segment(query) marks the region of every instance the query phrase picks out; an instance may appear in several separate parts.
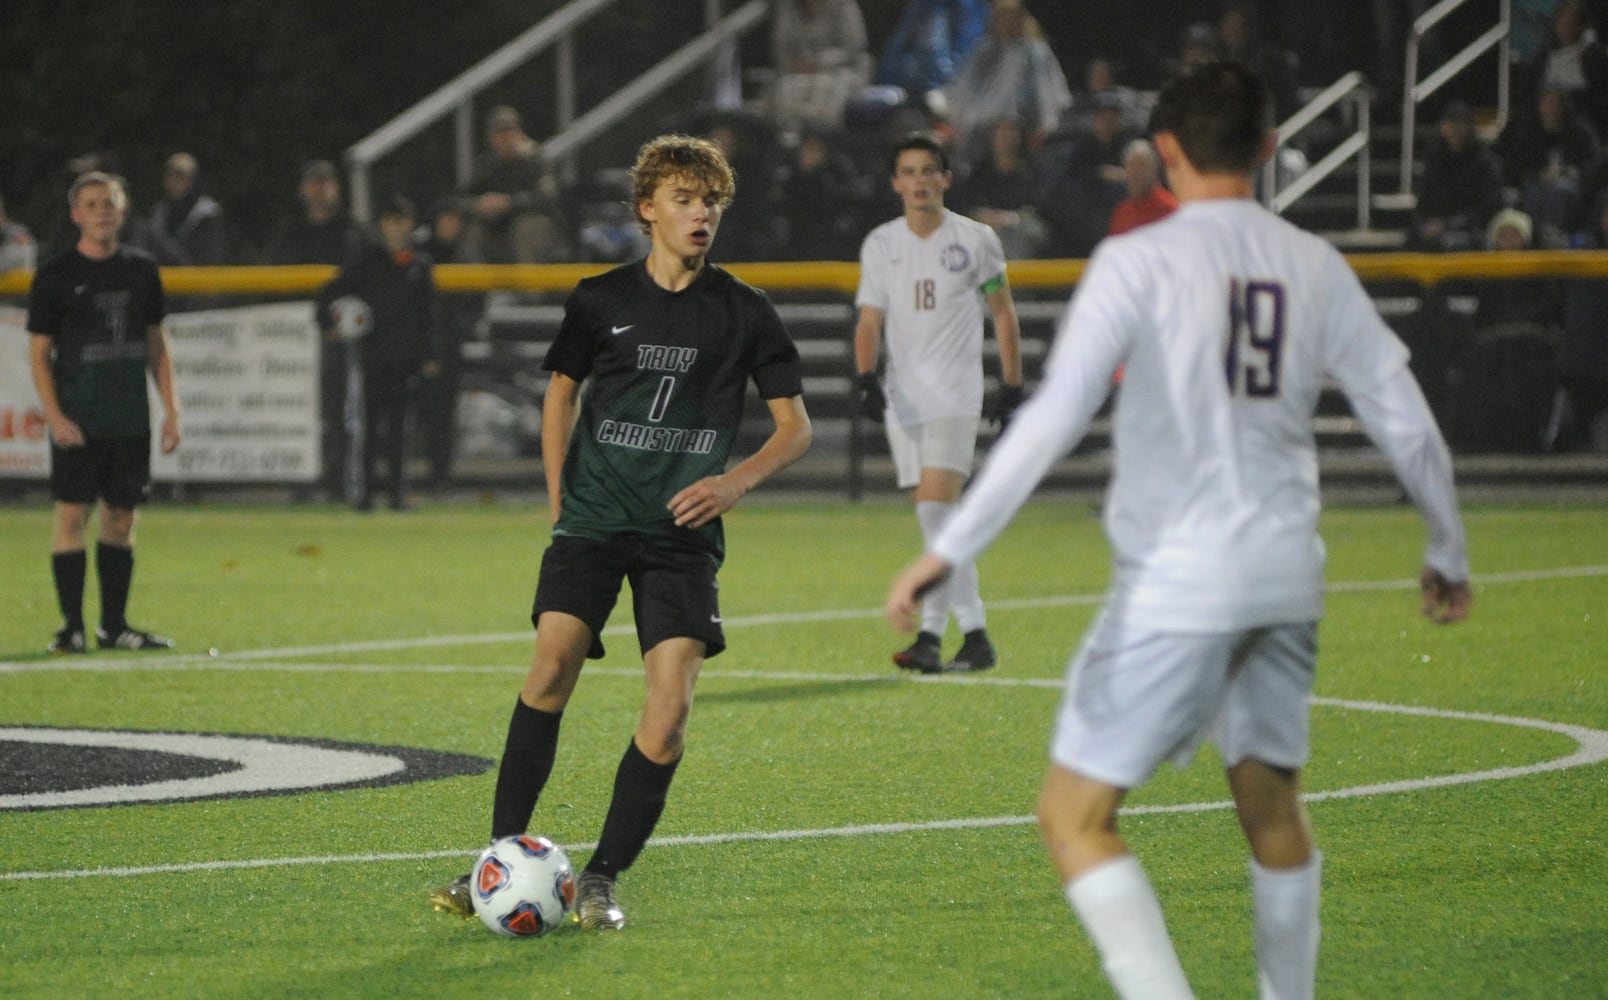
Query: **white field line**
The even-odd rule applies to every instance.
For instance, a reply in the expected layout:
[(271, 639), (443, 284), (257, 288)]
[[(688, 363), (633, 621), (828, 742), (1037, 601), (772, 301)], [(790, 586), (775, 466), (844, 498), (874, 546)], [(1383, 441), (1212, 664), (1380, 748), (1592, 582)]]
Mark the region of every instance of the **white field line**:
[[(122, 654), (110, 657), (83, 656), (23, 661), (0, 661), (0, 674), (73, 670), (113, 672), (200, 669), (241, 669), (241, 664), (255, 664), (255, 669), (295, 671), (295, 664), (262, 662), (323, 655), (508, 643), (530, 644), (534, 633), (527, 631), (360, 641), (258, 650), (130, 658)], [(723, 622), (727, 629), (881, 618), (881, 609), (865, 608), (764, 614), (730, 617)], [(1594, 565), (1475, 575), (1475, 585), (1518, 583), (1556, 579), (1608, 576), (1608, 566)], [(307, 664), (309, 671), (499, 673), (512, 668), (429, 665), (408, 667), (356, 664)], [(999, 611), (1097, 605), (1104, 601), (1103, 593), (988, 601), (988, 608)], [(1417, 579), (1376, 581), (1339, 581), (1326, 584), (1326, 591), (1335, 594), (1418, 589)], [(634, 635), (634, 625), (622, 624), (604, 628), (604, 636)]]
[[(1338, 699), (1313, 698), (1314, 705), (1345, 710), (1368, 711), (1516, 726), (1556, 732), (1576, 740), (1576, 750), (1562, 757), (1522, 766), (1369, 784), (1307, 793), (1303, 798), (1310, 803), (1416, 791), (1514, 778), (1598, 763), (1608, 759), (1608, 731), (1527, 718)], [(280, 858), (209, 861), (132, 867), (114, 867), (83, 870), (0, 872), (0, 882), (116, 877), (361, 863), (406, 862), (474, 856), (475, 850), (447, 849), (423, 852), (304, 856)], [(1020, 815), (769, 831), (748, 831), (653, 838), (646, 846), (658, 848), (895, 835), (948, 830), (972, 830), (1031, 825), (1035, 817)], [(1232, 801), (1219, 801), (1124, 807), (1122, 815), (1195, 813), (1231, 809)], [(596, 843), (563, 844), (566, 851), (590, 851)], [(842, 680), (840, 675), (814, 675), (823, 679)]]
[[(1608, 761), (1608, 732), (1536, 719), (1314, 697), (1314, 706), (1463, 720), (1540, 729), (1560, 733), (1577, 741), (1576, 751), (1561, 757), (1524, 766), (1378, 783), (1307, 793), (1303, 798), (1313, 802), (1407, 792), (1525, 776)], [(273, 659), (327, 653), (459, 645), (469, 642), (527, 641), (529, 633), (509, 633), (491, 636), (444, 637), (247, 652), (216, 657), (157, 657), (136, 661), (79, 661), (43, 664), (46, 669), (236, 669), (304, 671), (503, 673), (515, 668), (427, 665), (272, 663)], [(398, 862), (473, 857), (473, 850), (445, 849), (426, 852), (313, 856), (197, 862), (70, 871), (0, 872), (0, 882), (131, 876), (359, 863)], [(891, 835), (947, 830), (968, 830), (1030, 825), (1032, 816), (1002, 816), (773, 831), (750, 831), (654, 838), (647, 847), (672, 847)], [(722, 671), (707, 671), (706, 678), (879, 683), (900, 679), (890, 674), (858, 675), (800, 672)], [(726, 620), (729, 627), (878, 617), (878, 609), (749, 616)], [(1608, 575), (1608, 566), (1588, 566), (1479, 576), (1475, 583), (1500, 583)], [(912, 678), (917, 683), (953, 683), (1008, 687), (1060, 688), (1061, 680), (981, 676), (941, 677)], [(1190, 813), (1230, 809), (1232, 801), (1220, 801), (1124, 807), (1123, 815)], [(1094, 594), (990, 603), (1000, 609), (1097, 604), (1102, 598)], [(1417, 588), (1417, 580), (1340, 582), (1327, 587), (1333, 593)], [(638, 669), (592, 667), (588, 672), (638, 677)], [(0, 663), (0, 674), (14, 668), (41, 668), (37, 663)], [(564, 845), (566, 850), (588, 851), (594, 843)], [(608, 629), (605, 633), (630, 633), (629, 625)]]

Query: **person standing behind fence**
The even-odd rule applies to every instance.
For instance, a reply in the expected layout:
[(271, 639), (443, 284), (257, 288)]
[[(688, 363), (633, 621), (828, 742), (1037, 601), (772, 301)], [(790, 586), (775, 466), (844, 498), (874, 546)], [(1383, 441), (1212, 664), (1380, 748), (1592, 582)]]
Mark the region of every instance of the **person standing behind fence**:
[(1187, 762), (1207, 735), (1217, 744), (1248, 847), (1254, 940), (1262, 998), (1309, 1000), (1314, 994), (1322, 863), (1300, 795), (1301, 771), (1309, 756), (1309, 711), (1324, 590), (1318, 467), (1312, 417), (1325, 383), (1336, 382), (1401, 479), (1429, 528), (1418, 599), (1423, 614), (1440, 624), (1464, 619), (1473, 597), (1449, 453), (1408, 367), (1408, 352), (1383, 321), (1354, 273), (1334, 247), (1278, 218), (1254, 201), (1255, 170), (1272, 154), (1271, 96), (1259, 77), (1240, 64), (1213, 61), (1164, 87), (1152, 118), (1156, 145), (1183, 207), (1167, 218), (1105, 242), (1092, 259), (1060, 324), (1040, 389), (1023, 407), (945, 529), (891, 586), (884, 609), (892, 625), (909, 630), (921, 592), (976, 557), (998, 536), (1055, 462), (1075, 447), (1106, 398), (1117, 366), (1126, 372), (1114, 417), (1115, 467), (1104, 511), (1114, 566), (1107, 601), (1070, 665), (1038, 808), (1039, 826), (1068, 900), (1093, 942), (1119, 996), (1163, 1000), (1192, 996), (1150, 880), (1118, 832), (1118, 807), (1166, 761)]
[(439, 315), (432, 260), (413, 246), (412, 239), (417, 213), (410, 199), (394, 194), (380, 203), (378, 221), (379, 241), (363, 243), (317, 295), (317, 313), (322, 329), (340, 328), (339, 312), (352, 307), (342, 300), (355, 299), (367, 306), (368, 328), (358, 342), (362, 376), (360, 396), (362, 479), (349, 498), (359, 510), (372, 510), (378, 461), (383, 455), (387, 468), (390, 505), (394, 510), (406, 509), (410, 442), (408, 417), (422, 378), (437, 371)]
[[(1000, 238), (987, 225), (945, 209), (944, 196), (952, 181), (947, 154), (935, 137), (914, 133), (896, 144), (888, 160), (893, 189), (903, 199), (904, 215), (874, 228), (862, 244), (854, 350), (860, 413), (885, 424), (900, 489), (909, 489), (924, 539), (934, 539), (950, 515), (971, 470), (984, 398), (981, 360), (985, 302), (993, 319), (1002, 379), (989, 414), (1003, 428), (1023, 396), (1018, 320), (1006, 276), (1006, 261)], [(925, 673), (984, 670), (995, 666), (996, 652), (989, 637), (975, 564), (960, 565), (949, 582), (926, 595), (920, 633), (909, 647), (894, 654), (897, 666)], [(964, 637), (959, 652), (945, 664), (939, 647), (952, 611)], [(886, 394), (876, 373), (884, 333), (887, 341)]]
[[(281, 220), (276, 226), (261, 260), (266, 265), (320, 264), (339, 267), (364, 243), (364, 233), (343, 206), (339, 174), (332, 162), (318, 158), (303, 165), (298, 186), (299, 209)], [(322, 483), (327, 499), (340, 499), (345, 475), (345, 442), (344, 413), (347, 372), (344, 346), (331, 330), (320, 337), (319, 401)], [(305, 487), (296, 493), (299, 499), (307, 499)]]
[(49, 653), (68, 654), (87, 651), (82, 596), (87, 573), (86, 530), (92, 506), (99, 502), (100, 529), (95, 558), (101, 600), (97, 644), (101, 649), (171, 649), (173, 641), (131, 626), (125, 616), (133, 577), (136, 509), (149, 495), (151, 433), (147, 375), (155, 381), (163, 414), (159, 440), (163, 454), (174, 452), (181, 440), (178, 400), (165, 328), (165, 301), (158, 267), (151, 256), (118, 243), (128, 201), (120, 179), (93, 171), (77, 178), (68, 194), (71, 217), (80, 234), (76, 245), (47, 260), (36, 272), (30, 292), (27, 324), (32, 378), (49, 426), (51, 443), (50, 491), (55, 509), (52, 543), (52, 574), (64, 623), (48, 646)]

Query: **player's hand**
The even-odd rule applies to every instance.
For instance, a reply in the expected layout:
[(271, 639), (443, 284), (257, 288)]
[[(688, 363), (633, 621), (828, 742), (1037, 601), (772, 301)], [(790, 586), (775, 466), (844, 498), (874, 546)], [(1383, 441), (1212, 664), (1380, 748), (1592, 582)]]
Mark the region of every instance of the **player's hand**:
[(57, 447), (66, 448), (82, 447), (85, 443), (84, 435), (80, 427), (64, 414), (47, 420), (49, 427), (51, 438)]
[(668, 509), (674, 514), (676, 526), (695, 528), (703, 526), (732, 508), (747, 493), (743, 487), (728, 475), (705, 477), (680, 491), (668, 503)]
[(994, 397), (987, 418), (997, 424), (1001, 434), (1005, 431), (1016, 411), (1023, 403), (1023, 387), (1019, 385), (1011, 385), (1002, 383)]
[(178, 448), (182, 438), (178, 416), (170, 415), (163, 419), (160, 431), (160, 446), (162, 454), (170, 454)]
[(948, 563), (928, 552), (895, 578), (885, 601), (884, 616), (892, 627), (903, 632), (913, 631), (917, 625), (921, 602), (924, 595), (947, 578), (951, 569)]
[(1469, 582), (1450, 582), (1436, 570), (1426, 567), (1421, 574), (1421, 609), (1423, 614), (1438, 624), (1448, 624), (1460, 621), (1467, 617), (1472, 604), (1472, 591)]
[(857, 375), (855, 385), (858, 411), (862, 417), (877, 423), (884, 422), (887, 405), (886, 397), (877, 376), (873, 371)]

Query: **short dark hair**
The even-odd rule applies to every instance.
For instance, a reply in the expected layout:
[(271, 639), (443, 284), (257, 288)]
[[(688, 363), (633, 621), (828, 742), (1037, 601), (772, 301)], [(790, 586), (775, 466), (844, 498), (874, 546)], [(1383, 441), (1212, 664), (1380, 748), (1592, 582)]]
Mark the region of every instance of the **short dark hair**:
[(411, 220), (418, 220), (415, 203), (406, 195), (399, 192), (394, 192), (386, 195), (379, 200), (377, 216), (392, 216), (405, 217)]
[(1172, 132), (1190, 163), (1201, 172), (1242, 173), (1255, 169), (1267, 131), (1272, 125), (1272, 102), (1269, 87), (1252, 69), (1236, 61), (1220, 60), (1203, 63), (1172, 80), (1162, 88), (1150, 120), (1151, 133)]
[(911, 150), (924, 150), (930, 152), (938, 159), (941, 168), (945, 173), (951, 170), (949, 155), (943, 143), (934, 135), (928, 132), (913, 132), (907, 134), (895, 143), (890, 152), (888, 159), (888, 168), (890, 176), (897, 172), (898, 160), (902, 153)]

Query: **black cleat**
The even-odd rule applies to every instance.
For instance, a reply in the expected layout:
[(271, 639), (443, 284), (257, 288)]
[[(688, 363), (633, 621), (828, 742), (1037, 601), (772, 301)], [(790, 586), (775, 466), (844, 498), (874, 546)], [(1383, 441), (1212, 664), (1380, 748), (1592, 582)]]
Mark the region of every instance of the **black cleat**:
[(910, 646), (893, 654), (893, 662), (901, 669), (917, 671), (923, 673), (937, 673), (941, 670), (940, 651), (940, 638), (931, 632), (921, 631)]
[(82, 627), (65, 626), (57, 632), (47, 647), (47, 652), (56, 655), (81, 654), (87, 652), (85, 633)]
[(979, 629), (965, 634), (963, 643), (953, 659), (942, 667), (942, 672), (973, 672), (987, 670), (995, 666), (997, 661), (996, 652), (985, 630)]
[(142, 650), (163, 650), (174, 648), (173, 640), (133, 628), (125, 623), (120, 629), (112, 630), (97, 628), (97, 640), (99, 649)]

